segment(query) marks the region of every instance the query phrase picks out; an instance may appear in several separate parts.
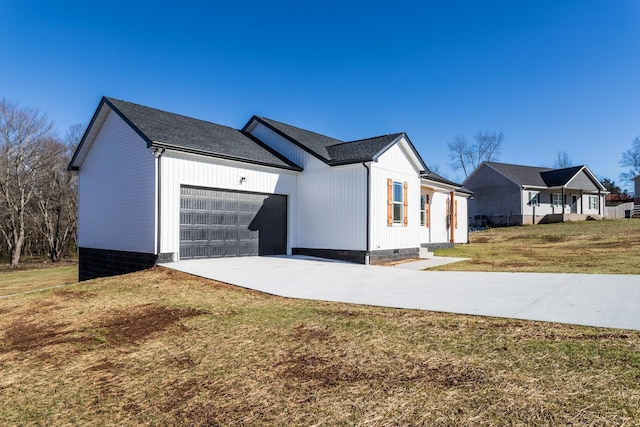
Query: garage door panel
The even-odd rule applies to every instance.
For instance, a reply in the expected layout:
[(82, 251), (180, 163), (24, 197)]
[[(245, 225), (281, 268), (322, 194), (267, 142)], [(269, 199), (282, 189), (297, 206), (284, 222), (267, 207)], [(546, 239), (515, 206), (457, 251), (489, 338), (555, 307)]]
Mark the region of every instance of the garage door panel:
[(287, 201), (286, 196), (236, 192), (183, 186), (181, 190), (180, 211), (180, 259), (235, 256), (273, 255), (286, 253), (286, 211)]

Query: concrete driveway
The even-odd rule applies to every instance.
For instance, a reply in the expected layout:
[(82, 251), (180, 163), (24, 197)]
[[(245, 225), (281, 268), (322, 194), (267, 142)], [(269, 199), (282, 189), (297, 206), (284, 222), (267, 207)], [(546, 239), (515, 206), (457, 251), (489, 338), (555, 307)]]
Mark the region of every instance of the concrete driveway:
[(555, 322), (594, 326), (640, 330), (640, 275), (604, 275), (525, 273), (496, 273), (423, 271), (425, 260), (393, 267), (383, 266), (368, 266), (303, 257), (284, 257), (247, 257), (182, 261), (162, 265), (166, 267), (279, 296), (380, 306)]

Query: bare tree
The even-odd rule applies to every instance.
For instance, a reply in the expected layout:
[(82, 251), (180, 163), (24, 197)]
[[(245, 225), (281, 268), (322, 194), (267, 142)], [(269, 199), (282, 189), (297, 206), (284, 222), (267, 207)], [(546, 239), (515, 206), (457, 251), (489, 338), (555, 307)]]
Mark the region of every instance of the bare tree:
[(466, 138), (462, 135), (455, 135), (452, 142), (447, 143), (451, 162), (451, 167), (455, 170), (462, 169), (466, 178), (468, 174), (467, 168), (472, 164), (472, 150)]
[(455, 170), (462, 169), (465, 176), (466, 177), (484, 161), (493, 161), (498, 160), (501, 153), (502, 145), (505, 138), (502, 130), (498, 131), (485, 130), (476, 132), (474, 139), (474, 143), (470, 144), (464, 136), (460, 135), (455, 136), (453, 141), (448, 144), (451, 166)]
[(556, 159), (553, 166), (555, 169), (559, 169), (566, 168), (573, 166), (573, 162), (569, 157), (566, 151), (562, 150), (558, 151)]
[(40, 179), (43, 166), (48, 164), (53, 157), (47, 147), (52, 135), (53, 123), (43, 114), (34, 109), (21, 107), (3, 98), (0, 101), (0, 207), (1, 219), (0, 230), (6, 241), (10, 254), (10, 264), (13, 269), (18, 266), (25, 241), (28, 208), (33, 198), (35, 189)]
[(640, 174), (640, 135), (635, 137), (632, 143), (632, 147), (628, 151), (623, 152), (622, 157), (619, 163), (623, 168), (629, 168), (627, 171), (620, 174), (620, 180), (627, 182), (631, 180)]
[(34, 223), (42, 236), (45, 249), (50, 261), (55, 262), (59, 261), (70, 240), (75, 233), (77, 224), (77, 199), (76, 176), (66, 169), (72, 153), (71, 147), (57, 140), (47, 141), (47, 148), (51, 157), (51, 161), (42, 166), (41, 177), (34, 191), (34, 200), (36, 207), (32, 212)]

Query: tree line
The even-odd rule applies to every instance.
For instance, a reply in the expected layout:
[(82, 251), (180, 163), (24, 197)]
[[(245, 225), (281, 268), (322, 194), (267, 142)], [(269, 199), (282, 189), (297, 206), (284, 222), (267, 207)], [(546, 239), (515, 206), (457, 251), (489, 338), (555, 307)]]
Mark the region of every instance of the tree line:
[(73, 125), (62, 139), (56, 134), (53, 122), (43, 113), (34, 108), (26, 107), (2, 98), (0, 102), (0, 258), (14, 268), (18, 267), (23, 255), (35, 256), (55, 262), (67, 256), (75, 256), (77, 245), (77, 176), (66, 169), (82, 134), (82, 124)]

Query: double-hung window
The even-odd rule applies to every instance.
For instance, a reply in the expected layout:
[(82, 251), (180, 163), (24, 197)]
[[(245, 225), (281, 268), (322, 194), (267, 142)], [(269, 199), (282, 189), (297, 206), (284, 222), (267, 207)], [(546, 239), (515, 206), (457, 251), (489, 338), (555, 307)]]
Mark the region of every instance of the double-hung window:
[(404, 217), (404, 188), (403, 183), (399, 182), (393, 182), (393, 224), (402, 224)]
[(563, 199), (562, 194), (558, 193), (554, 193), (552, 196), (552, 200), (554, 208), (555, 207), (562, 207), (563, 205)]
[(590, 196), (589, 199), (589, 208), (594, 210), (599, 208), (599, 198), (596, 196)]
[(421, 194), (420, 199), (420, 225), (424, 227), (425, 226), (427, 226), (427, 210), (428, 196), (424, 194)]
[(390, 177), (387, 181), (387, 225), (390, 227), (398, 224), (408, 227), (408, 183), (394, 181)]
[(529, 205), (534, 206), (539, 206), (539, 193), (537, 192), (529, 192)]

